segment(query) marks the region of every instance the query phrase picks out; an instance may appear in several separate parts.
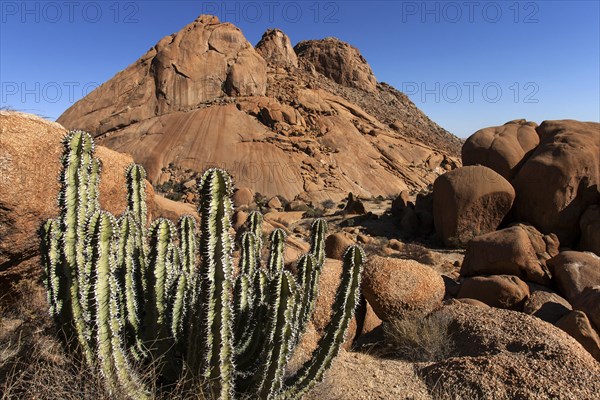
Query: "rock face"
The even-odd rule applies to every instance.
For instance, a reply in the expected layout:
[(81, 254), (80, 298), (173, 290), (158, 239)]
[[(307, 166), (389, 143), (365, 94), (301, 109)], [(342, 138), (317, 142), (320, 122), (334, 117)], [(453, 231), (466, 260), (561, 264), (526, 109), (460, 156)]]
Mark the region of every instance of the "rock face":
[(468, 278), (464, 280), (459, 289), (458, 298), (471, 298), (482, 302), (492, 307), (507, 309), (520, 310), (530, 293), (527, 284), (517, 277), (509, 275), (494, 275), (485, 277), (483, 276)]
[(476, 132), (465, 141), (461, 151), (463, 166), (474, 165), (483, 165), (495, 171), (506, 179), (511, 180), (520, 165), (535, 148), (539, 143), (539, 137), (535, 129), (537, 124), (523, 120), (509, 122), (501, 126), (485, 128)]
[(579, 245), (579, 250), (594, 252), (595, 254), (600, 256), (600, 205), (593, 205), (588, 207), (581, 217), (580, 221), (581, 237)]
[(530, 400), (546, 398), (573, 399), (596, 398), (600, 390), (600, 364), (565, 332), (538, 319), (525, 314), (492, 308), (488, 309), (457, 304), (442, 309), (451, 316), (456, 350), (454, 357), (435, 363), (422, 366), (418, 372), (433, 387), (441, 393), (459, 394), (460, 398), (477, 399), (525, 399)]
[(311, 40), (303, 41), (297, 44), (294, 49), (300, 58), (306, 60), (312, 64), (316, 71), (340, 84), (344, 86), (352, 87), (372, 92), (376, 90), (377, 81), (368, 63), (356, 48), (336, 38), (330, 37), (320, 40)]
[(433, 189), (434, 196), (433, 209), (435, 227), (446, 245), (463, 246), (474, 237), (486, 233), (493, 231), (498, 227), (510, 209), (515, 197), (515, 191), (509, 182), (491, 169), (481, 166), (469, 166), (453, 170), (441, 176), (435, 181)]
[(533, 227), (520, 224), (508, 228), (478, 236), (471, 240), (468, 244), (464, 260), (461, 269), (461, 276), (468, 276), (502, 274), (515, 275), (525, 280), (542, 284), (549, 284), (551, 278), (545, 261), (558, 254), (558, 241), (555, 235), (542, 235)]
[[(236, 27), (210, 16), (202, 16), (179, 32), (163, 39), (138, 60), (67, 110), (58, 120), (66, 128), (79, 128), (92, 132), (100, 144), (128, 154), (145, 167), (152, 184), (182, 184), (209, 167), (220, 166), (231, 172), (238, 187), (244, 186), (267, 197), (281, 195), (289, 200), (300, 199), (306, 201), (342, 200), (350, 191), (360, 198), (396, 194), (403, 190), (419, 190), (432, 183), (443, 170), (459, 164), (460, 141), (427, 118), (405, 95), (384, 84), (377, 84), (370, 72), (350, 80), (355, 71), (371, 71), (355, 50), (339, 41), (325, 40), (306, 47), (299, 59), (297, 68), (287, 38), (278, 30), (267, 32), (255, 50)], [(344, 71), (340, 77), (328, 77), (311, 63), (312, 49), (319, 49), (322, 61), (332, 71), (339, 66)], [(179, 182), (174, 170), (191, 171)], [(360, 86), (367, 85), (365, 90), (347, 86), (351, 81)], [(356, 59), (350, 68), (347, 61)], [(339, 60), (338, 55), (350, 58)]]
[[(60, 187), (58, 178), (62, 167), (60, 159), (63, 150), (62, 139), (67, 132), (62, 126), (35, 116), (18, 112), (0, 111), (0, 224), (0, 292), (4, 292), (6, 283), (19, 277), (30, 273), (37, 277), (40, 273), (39, 262), (39, 241), (37, 233), (43, 222), (47, 219), (58, 215), (57, 201), (58, 191)], [(102, 208), (116, 215), (121, 213), (125, 210), (127, 203), (126, 185), (124, 172), (128, 165), (133, 162), (131, 158), (100, 146), (96, 146), (96, 153), (103, 165), (100, 187), (100, 204)], [(154, 193), (149, 183), (147, 189), (147, 202), (150, 213), (155, 212)]]
[(263, 35), (256, 47), (257, 52), (271, 65), (280, 66), (291, 66), (298, 67), (298, 60), (295, 52), (291, 44), (289, 37), (279, 29), (268, 29)]
[(600, 169), (600, 124), (591, 122), (581, 122), (570, 120), (545, 121), (536, 129), (540, 136), (540, 144), (519, 171), (512, 182), (517, 193), (514, 207), (516, 219), (530, 222), (544, 233), (555, 232), (563, 245), (575, 247), (580, 234), (580, 217), (589, 205), (599, 201)]
[(368, 259), (363, 272), (362, 290), (365, 297), (379, 318), (385, 321), (400, 318), (417, 318), (422, 317), (440, 306), (444, 296), (445, 288), (441, 276), (429, 267), (414, 260), (405, 260), (373, 256)]
[(600, 258), (593, 253), (569, 251), (565, 251), (548, 261), (548, 265), (553, 275), (555, 281), (562, 294), (572, 303), (576, 300), (586, 287), (592, 287), (600, 285)]

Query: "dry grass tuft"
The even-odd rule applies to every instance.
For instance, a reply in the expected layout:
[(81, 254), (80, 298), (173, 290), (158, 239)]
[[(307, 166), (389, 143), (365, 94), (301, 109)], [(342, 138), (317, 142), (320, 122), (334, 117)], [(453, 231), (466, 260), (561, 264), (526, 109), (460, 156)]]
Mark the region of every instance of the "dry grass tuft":
[(407, 319), (390, 321), (384, 324), (384, 334), (386, 346), (385, 355), (392, 356), (413, 362), (433, 362), (442, 360), (451, 356), (455, 350), (455, 345), (450, 328), (452, 320), (448, 315), (441, 313), (433, 313), (426, 317), (419, 319)]

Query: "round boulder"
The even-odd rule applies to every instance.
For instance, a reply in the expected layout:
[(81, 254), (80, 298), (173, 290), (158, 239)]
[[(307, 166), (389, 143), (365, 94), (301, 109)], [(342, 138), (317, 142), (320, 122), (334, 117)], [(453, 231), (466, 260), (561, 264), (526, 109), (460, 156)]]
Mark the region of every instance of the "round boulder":
[(437, 178), (434, 184), (433, 212), (435, 228), (447, 246), (465, 246), (473, 237), (496, 230), (510, 209), (515, 197), (515, 191), (509, 182), (500, 175), (487, 167), (479, 166), (469, 166), (453, 170)]
[(522, 309), (523, 304), (530, 294), (528, 285), (517, 277), (509, 275), (495, 275), (491, 276), (486, 276), (467, 278), (462, 283), (458, 293), (458, 298), (469, 298), (478, 300), (492, 307), (517, 310)]
[(443, 280), (439, 274), (429, 267), (416, 261), (372, 256), (366, 263), (363, 273), (362, 290), (365, 297), (379, 318), (385, 321), (400, 318), (420, 317), (428, 314), (440, 306), (445, 294), (445, 288)]
[(547, 261), (547, 263), (553, 275), (553, 278), (561, 293), (566, 297), (569, 302), (573, 303), (586, 287), (591, 287), (600, 285), (600, 257), (590, 252), (565, 251)]
[(464, 166), (475, 165), (482, 165), (490, 168), (508, 180), (512, 179), (522, 162), (535, 148), (539, 143), (539, 137), (535, 129), (537, 124), (523, 120), (509, 122), (501, 126), (485, 128), (476, 132), (465, 141), (461, 153)]

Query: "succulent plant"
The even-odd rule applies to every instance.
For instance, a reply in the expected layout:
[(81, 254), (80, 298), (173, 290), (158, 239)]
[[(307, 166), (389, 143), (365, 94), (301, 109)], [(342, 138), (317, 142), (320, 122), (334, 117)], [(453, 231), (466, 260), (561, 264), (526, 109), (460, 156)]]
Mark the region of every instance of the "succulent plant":
[(252, 212), (239, 241), (240, 261), (235, 273), (232, 256), (235, 244), (231, 234), (232, 182), (227, 172), (219, 169), (208, 169), (199, 183), (201, 220), (199, 230), (192, 216), (183, 216), (176, 226), (167, 219), (157, 219), (146, 229), (145, 170), (135, 163), (127, 169), (128, 209), (118, 218), (100, 209), (98, 197), (101, 163), (94, 156), (94, 144), (89, 134), (72, 130), (65, 139), (59, 203), (60, 216), (45, 223), (41, 232), (41, 245), (50, 312), (65, 334), (68, 343), (80, 350), (86, 362), (102, 371), (109, 389), (136, 399), (151, 398), (148, 387), (155, 383), (143, 381), (136, 369), (140, 365), (155, 365), (162, 383), (186, 378), (192, 387), (199, 383), (211, 398), (232, 399), (239, 395), (268, 399), (292, 399), (300, 397), (320, 380), (339, 350), (357, 303), (364, 253), (358, 246), (349, 247), (344, 257), (344, 271), (332, 310), (333, 316), (313, 355), (295, 374), (285, 378), (286, 366), (315, 308), (320, 274), (324, 261), (324, 242), (327, 226), (324, 220), (316, 219), (312, 226), (311, 251), (298, 259), (296, 276), (284, 268), (285, 231), (276, 228), (269, 236), (269, 255), (266, 263), (261, 263), (262, 233), (262, 214)]

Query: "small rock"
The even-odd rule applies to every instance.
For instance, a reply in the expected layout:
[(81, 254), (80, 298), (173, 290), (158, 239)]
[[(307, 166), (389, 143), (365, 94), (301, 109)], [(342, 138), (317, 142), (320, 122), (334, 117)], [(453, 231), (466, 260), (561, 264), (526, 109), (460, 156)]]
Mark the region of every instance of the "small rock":
[(349, 193), (347, 203), (343, 211), (347, 214), (357, 215), (361, 215), (366, 213), (366, 211), (363, 202), (359, 199), (353, 197), (355, 196), (351, 193)]
[(325, 246), (325, 252), (327, 257), (333, 259), (342, 260), (346, 249), (350, 246), (354, 244), (347, 236), (342, 233), (335, 233), (326, 237)]
[(248, 188), (244, 187), (239, 189), (233, 194), (232, 199), (235, 207), (250, 206), (254, 201), (254, 193)]
[(362, 234), (358, 234), (357, 237), (357, 242), (365, 244), (368, 244), (372, 242), (373, 240), (370, 236)]
[(274, 196), (268, 201), (267, 206), (272, 209), (279, 210), (279, 211), (283, 209), (282, 203), (281, 203), (280, 199), (276, 196)]
[(403, 243), (400, 241), (396, 239), (390, 239), (388, 243), (388, 247), (394, 250), (398, 251), (402, 251), (404, 247)]
[(194, 179), (187, 181), (184, 183), (183, 184), (184, 188), (188, 189), (192, 189), (197, 185), (197, 181)]
[(240, 229), (245, 223), (248, 217), (248, 213), (244, 211), (240, 210), (238, 210), (233, 214), (232, 221), (232, 226), (236, 231)]

